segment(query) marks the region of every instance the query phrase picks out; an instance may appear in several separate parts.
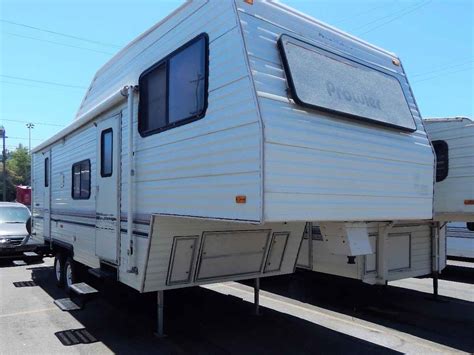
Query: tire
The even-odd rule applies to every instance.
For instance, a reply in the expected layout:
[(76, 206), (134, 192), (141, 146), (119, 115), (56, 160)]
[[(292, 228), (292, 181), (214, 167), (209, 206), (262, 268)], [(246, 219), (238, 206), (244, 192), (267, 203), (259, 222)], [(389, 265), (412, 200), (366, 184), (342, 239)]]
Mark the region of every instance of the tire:
[(59, 253), (55, 255), (54, 264), (54, 269), (56, 282), (57, 286), (61, 288), (63, 287), (65, 282), (64, 263), (64, 257)]
[(64, 264), (64, 284), (66, 288), (66, 289), (69, 293), (70, 289), (69, 291), (71, 285), (78, 282), (78, 273), (77, 266), (73, 259), (71, 257), (67, 257), (67, 258)]

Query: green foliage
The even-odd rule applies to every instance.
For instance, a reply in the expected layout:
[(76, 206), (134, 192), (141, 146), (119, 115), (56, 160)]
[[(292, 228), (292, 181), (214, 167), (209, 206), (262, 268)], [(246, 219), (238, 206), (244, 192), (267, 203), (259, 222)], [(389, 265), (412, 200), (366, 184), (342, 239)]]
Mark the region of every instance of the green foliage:
[[(20, 144), (17, 149), (7, 154), (6, 169), (6, 201), (14, 201), (16, 197), (16, 185), (30, 185), (30, 171), (31, 161), (30, 156), (28, 153), (28, 149)], [(0, 200), (2, 200), (3, 182), (3, 166), (1, 163), (1, 152), (0, 155)]]
[(7, 162), (7, 173), (13, 174), (11, 176), (12, 184), (19, 185), (29, 185), (30, 181), (30, 169), (31, 163), (30, 156), (26, 147), (24, 147), (20, 144), (16, 150), (9, 154)]

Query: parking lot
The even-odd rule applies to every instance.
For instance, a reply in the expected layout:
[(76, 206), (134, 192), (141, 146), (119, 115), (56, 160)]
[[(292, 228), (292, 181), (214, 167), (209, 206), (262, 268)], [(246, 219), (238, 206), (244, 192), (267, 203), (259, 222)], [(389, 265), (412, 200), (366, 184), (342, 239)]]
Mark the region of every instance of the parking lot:
[[(52, 267), (52, 259), (47, 258), (42, 262), (18, 267), (8, 262), (2, 262), (0, 272), (0, 354), (79, 353), (267, 353), (385, 353), (392, 351), (418, 353), (449, 352), (474, 352), (474, 264), (451, 261), (440, 281), (440, 300), (434, 301), (431, 295), (431, 279), (409, 279), (392, 283), (387, 287), (373, 287), (352, 281), (310, 272), (298, 272), (292, 275), (261, 280), (261, 316), (253, 314), (253, 289), (250, 283), (222, 283), (189, 289), (165, 292), (165, 339), (159, 339), (154, 336), (156, 307), (154, 294), (141, 295), (123, 286), (92, 283), (101, 290), (100, 296), (86, 305), (86, 309), (64, 313), (53, 304), (54, 299), (66, 297), (65, 292), (56, 287)], [(84, 328), (88, 331), (90, 344), (63, 345), (57, 332)], [(33, 281), (25, 284), (13, 284), (22, 281)]]

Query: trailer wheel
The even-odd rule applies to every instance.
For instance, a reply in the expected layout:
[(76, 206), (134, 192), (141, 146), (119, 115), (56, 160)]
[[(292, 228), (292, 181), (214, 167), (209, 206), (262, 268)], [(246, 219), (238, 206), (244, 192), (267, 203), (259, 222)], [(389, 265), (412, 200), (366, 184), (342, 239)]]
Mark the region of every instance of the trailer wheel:
[(55, 255), (54, 263), (54, 267), (56, 282), (58, 287), (63, 287), (65, 278), (64, 275), (64, 257), (59, 253)]
[(70, 288), (72, 284), (77, 283), (77, 279), (78, 279), (76, 263), (74, 261), (71, 257), (68, 257), (65, 262), (64, 265), (64, 277), (66, 289), (69, 293)]

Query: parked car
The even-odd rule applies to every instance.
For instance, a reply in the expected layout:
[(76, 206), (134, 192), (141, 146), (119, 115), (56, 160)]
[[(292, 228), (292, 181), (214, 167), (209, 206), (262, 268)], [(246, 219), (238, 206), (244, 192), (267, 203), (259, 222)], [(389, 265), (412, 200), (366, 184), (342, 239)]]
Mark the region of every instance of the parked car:
[(31, 217), (31, 214), (28, 208), (24, 205), (20, 203), (6, 202), (0, 202), (0, 258), (9, 258), (11, 257), (22, 256), (24, 252), (35, 251), (39, 245), (39, 244), (30, 238), (30, 234), (27, 229), (27, 224)]

